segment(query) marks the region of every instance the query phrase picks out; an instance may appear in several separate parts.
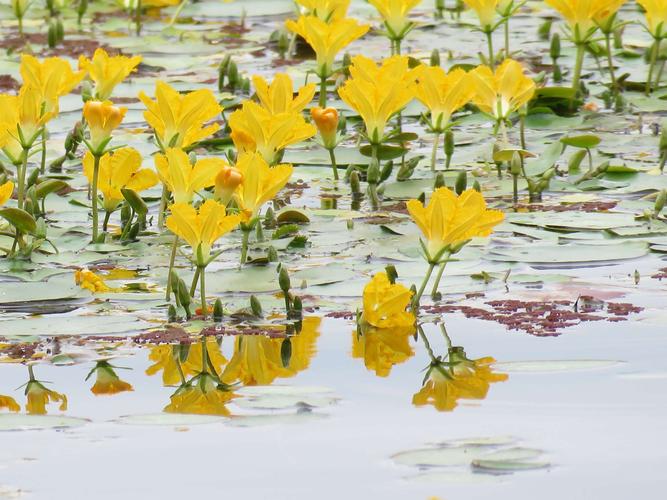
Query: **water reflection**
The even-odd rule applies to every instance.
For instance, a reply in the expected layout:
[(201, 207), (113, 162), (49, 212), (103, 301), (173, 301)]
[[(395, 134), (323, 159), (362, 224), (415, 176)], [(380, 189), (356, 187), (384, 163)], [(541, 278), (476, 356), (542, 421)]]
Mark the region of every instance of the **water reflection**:
[(202, 372), (202, 361), (204, 354), (214, 373), (219, 373), (227, 361), (221, 350), (222, 338), (217, 338), (213, 336), (209, 336), (194, 344), (160, 345), (150, 347), (149, 359), (155, 363), (146, 369), (146, 374), (151, 376), (161, 372), (163, 384), (167, 386), (174, 386), (184, 383), (186, 378)]
[(352, 358), (363, 358), (366, 368), (374, 372), (378, 377), (387, 377), (390, 373), (393, 366), (404, 362), (415, 354), (409, 342), (414, 332), (414, 325), (405, 325), (392, 328), (361, 327), (353, 332)]
[(97, 376), (94, 384), (91, 388), (91, 392), (96, 395), (112, 395), (124, 392), (133, 391), (132, 385), (127, 382), (120, 379), (116, 372), (117, 367), (112, 366), (107, 360), (101, 360), (96, 362), (95, 367), (91, 370), (86, 378), (87, 381), (94, 373)]
[(457, 407), (459, 400), (481, 400), (486, 398), (491, 384), (507, 380), (509, 375), (495, 372), (491, 369), (495, 359), (491, 357), (485, 357), (473, 360), (468, 358), (462, 346), (453, 346), (445, 328), (441, 324), (441, 331), (447, 344), (447, 350), (443, 357), (435, 355), (427, 337), (420, 325), (418, 331), (430, 358), (430, 362), (426, 369), (426, 373), (422, 387), (413, 397), (412, 401), (415, 406), (433, 405), (438, 411), (452, 411)]
[(47, 388), (45, 382), (37, 380), (34, 374), (33, 365), (28, 365), (29, 379), (25, 386), (25, 394), (27, 398), (26, 408), (27, 414), (43, 415), (47, 414), (47, 405), (51, 403), (59, 403), (58, 409), (66, 412), (68, 403), (66, 395)]

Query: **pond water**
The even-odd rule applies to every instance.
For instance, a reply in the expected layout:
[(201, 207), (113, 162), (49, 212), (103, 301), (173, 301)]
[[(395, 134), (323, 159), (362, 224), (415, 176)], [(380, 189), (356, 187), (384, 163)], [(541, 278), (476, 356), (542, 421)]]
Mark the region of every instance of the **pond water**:
[[(59, 252), (46, 247), (23, 262), (0, 257), (0, 395), (16, 399), (20, 412), (0, 411), (0, 498), (175, 498), (231, 495), (247, 499), (422, 498), (657, 498), (667, 483), (661, 466), (667, 461), (667, 344), (665, 322), (667, 225), (662, 214), (651, 217), (657, 192), (667, 187), (667, 177), (660, 175), (658, 138), (667, 89), (661, 88), (648, 97), (630, 85), (620, 110), (605, 106), (607, 72), (589, 56), (584, 67), (587, 108), (562, 116), (539, 109), (525, 118), (527, 149), (536, 155), (525, 163), (531, 176), (555, 164), (560, 170), (539, 202), (529, 203), (525, 181), (520, 181), (520, 201), (513, 205), (511, 176), (498, 177), (492, 159), (493, 127), (481, 113), (464, 111), (455, 130), (456, 146), (451, 169), (444, 172), (444, 153), (437, 152), (446, 185), (452, 188), (461, 170), (479, 183), (489, 205), (507, 215), (490, 238), (473, 240), (446, 269), (439, 301), (423, 300), (419, 332), (358, 335), (355, 319), (367, 281), (391, 264), (404, 285), (419, 284), (427, 268), (420, 254), (419, 231), (408, 217), (404, 202), (434, 188), (429, 163), (432, 138), (418, 121), (423, 109), (414, 101), (402, 113), (403, 130), (418, 133), (405, 158), (423, 157), (409, 181), (387, 180), (380, 209), (373, 210), (367, 198), (351, 197), (348, 183), (332, 181), (328, 152), (309, 141), (286, 149), (283, 161), (295, 164), (295, 173), (275, 205), (308, 241), (303, 249), (293, 237), (251, 242), (251, 263), (239, 270), (240, 234), (232, 233), (218, 246), (223, 252), (206, 273), (209, 302), (221, 297), (226, 310), (222, 322), (195, 320), (168, 323), (164, 295), (172, 238), (156, 227), (160, 187), (145, 191), (151, 223), (138, 242), (89, 244), (87, 184), (78, 158), (65, 161), (62, 172), (48, 174), (65, 180), (71, 188), (47, 199), (49, 235)], [(221, 2), (207, 0), (186, 5), (173, 27), (166, 26), (174, 8), (148, 12), (141, 37), (128, 35), (128, 16), (110, 3), (91, 4), (79, 32), (74, 11), (65, 10), (66, 45), (52, 50), (44, 46), (44, 13), (36, 6), (25, 21), (28, 43), (18, 37), (9, 7), (0, 7), (1, 37), (11, 49), (0, 54), (0, 74), (19, 80), (17, 49), (73, 60), (101, 45), (144, 57), (138, 73), (117, 87), (113, 98), (129, 108), (116, 140), (140, 150), (148, 167), (156, 150), (137, 92), (153, 95), (156, 78), (182, 91), (209, 87), (231, 109), (249, 92), (217, 89), (217, 66), (229, 53), (245, 77), (287, 72), (299, 87), (314, 63), (302, 46), (296, 59), (283, 60), (268, 36), (295, 15), (292, 2), (277, 0)], [(439, 49), (444, 66), (475, 63), (485, 44), (473, 14), (433, 21), (433, 5), (426, 0), (411, 16), (420, 24), (405, 40), (402, 52), (427, 62), (433, 48)], [(548, 40), (539, 40), (536, 30), (554, 12), (530, 0), (512, 20), (511, 47), (533, 75), (551, 71)], [(582, 180), (585, 171), (567, 171), (573, 147), (552, 158), (554, 144), (565, 135), (596, 134), (601, 140), (591, 151), (592, 164), (611, 163), (606, 174)], [(651, 41), (639, 25), (629, 25), (615, 54), (616, 72), (642, 84), (647, 68), (641, 56)], [(63, 96), (58, 117), (49, 125), (47, 160), (60, 156), (64, 137), (81, 116), (80, 95)], [(285, 320), (276, 264), (264, 258), (272, 245), (290, 274), (293, 292), (303, 298), (304, 318), (298, 326)], [(347, 115), (349, 138), (335, 150), (339, 165), (369, 165), (353, 135), (358, 117), (331, 93), (332, 103)], [(348, 46), (350, 54), (388, 56), (388, 40), (376, 31)], [(112, 290), (94, 294), (75, 285), (74, 271), (87, 266), (103, 277)], [(443, 359), (457, 359), (464, 368), (451, 379), (425, 382), (429, 365)], [(23, 395), (28, 380), (40, 381), (54, 400), (43, 409)], [(378, 27), (378, 17), (371, 5), (355, 0), (349, 14)], [(575, 50), (564, 39), (561, 60), (567, 84)], [(199, 157), (222, 156), (230, 141), (195, 149)], [(186, 256), (179, 254), (175, 266), (187, 284), (195, 273)], [(619, 14), (625, 21), (642, 18), (632, 1)], [(250, 295), (262, 302), (263, 318), (252, 317)], [(509, 142), (519, 144), (519, 126), (509, 129)], [(13, 239), (2, 233), (0, 247), (9, 248)]]

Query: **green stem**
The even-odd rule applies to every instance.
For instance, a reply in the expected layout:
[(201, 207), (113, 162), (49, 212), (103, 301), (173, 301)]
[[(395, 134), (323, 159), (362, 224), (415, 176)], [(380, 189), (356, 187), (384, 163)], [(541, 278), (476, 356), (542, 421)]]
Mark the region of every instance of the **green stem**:
[(205, 266), (198, 266), (200, 277), (200, 290), (201, 300), (202, 314), (205, 320), (207, 316), (207, 312), (205, 288)]
[(40, 173), (43, 174), (45, 173), (46, 163), (46, 141), (47, 135), (46, 128), (43, 128), (41, 135), (41, 144), (42, 148), (41, 155), (41, 160)]
[(18, 209), (24, 209), (25, 201), (26, 180), (28, 160), (29, 148), (23, 148), (20, 167), (17, 172), (18, 176)]
[(650, 63), (648, 76), (646, 82), (645, 91), (645, 95), (649, 95), (651, 91), (651, 85), (655, 66), (657, 59), (660, 44), (660, 40), (656, 38), (653, 44)]
[(509, 17), (505, 17), (504, 27), (504, 31), (505, 53), (505, 59), (510, 58), (510, 47), (509, 26)]
[(452, 348), (452, 342), (447, 331), (444, 323), (441, 323), (440, 326), (441, 331), (445, 340), (446, 341), (448, 350)]
[(495, 63), (495, 56), (494, 56), (492, 31), (486, 31), (487, 43), (489, 55), (489, 65), (492, 70), (494, 69)]
[(520, 136), (521, 148), (525, 150), (527, 149), (526, 146), (525, 124), (525, 115), (521, 113), (519, 118), (520, 124)]
[(169, 266), (167, 278), (167, 285), (166, 289), (165, 300), (170, 300), (171, 290), (171, 272), (173, 271), (177, 249), (178, 247), (179, 238), (176, 234), (173, 241), (171, 250)]
[(141, 32), (142, 22), (142, 0), (137, 0), (137, 3), (135, 11), (135, 32), (136, 36), (139, 36)]
[(585, 53), (585, 44), (579, 42), (576, 46), (576, 59), (572, 83), (572, 88), (574, 92), (570, 104), (571, 108), (573, 108), (575, 99), (580, 89), (580, 81), (583, 64)]
[(98, 186), (99, 176), (100, 156), (96, 154), (94, 156), (94, 167), (92, 185), (91, 189), (92, 205), (92, 239), (93, 243), (97, 243), (99, 230), (98, 197)]
[(438, 290), (439, 284), (443, 274), (448, 261), (449, 255), (448, 253), (444, 255), (445, 259), (442, 263), (441, 261), (440, 267), (433, 286), (431, 295), (434, 301)]
[(617, 85), (614, 70), (614, 66), (612, 54), (611, 41), (611, 33), (605, 33), (605, 39), (607, 55), (608, 70), (610, 75), (612, 92), (615, 93), (617, 92)]
[(110, 211), (105, 211), (105, 216), (103, 222), (103, 232), (106, 232), (108, 228), (108, 224), (110, 217), (112, 214), (112, 212)]
[(245, 264), (247, 260), (248, 249), (248, 245), (250, 233), (250, 229), (242, 229), (243, 236), (242, 237), (242, 243), (240, 261), (241, 265)]
[(334, 148), (329, 148), (328, 150), (332, 167), (334, 176), (334, 180), (339, 180), (339, 177), (337, 165), (334, 150)]
[(164, 225), (164, 216), (166, 208), (168, 198), (169, 194), (167, 187), (163, 185), (158, 215), (158, 229), (162, 229)]
[(394, 43), (395, 43), (395, 55), (400, 55), (401, 53), (401, 44), (402, 40), (399, 38), (400, 39), (396, 39)]
[(189, 0), (182, 0), (178, 6), (171, 19), (168, 25), (169, 27), (173, 26), (176, 21), (178, 18), (183, 8), (187, 5)]
[(428, 354), (432, 362), (435, 362), (437, 358), (436, 357), (425, 334), (421, 325), (418, 325), (418, 332), (420, 337), (421, 337)]
[(441, 132), (435, 132), (434, 140), (432, 148), (431, 157), (431, 171), (435, 171), (436, 167), (437, 150), (439, 145), (440, 133)]
[(419, 306), (419, 302), (429, 281), (436, 264), (434, 263), (429, 263), (429, 267), (425, 277), (416, 295), (414, 296), (412, 304), (413, 311), (416, 313)]
[(200, 267), (197, 267), (191, 283), (190, 292), (190, 296), (194, 298), (199, 278), (200, 271)]
[(518, 178), (519, 176), (515, 174), (512, 175), (513, 185), (513, 202), (514, 204), (518, 203)]
[(327, 79), (325, 76), (321, 76), (320, 79), (319, 102), (319, 106), (323, 108), (327, 107), (326, 106), (327, 100), (327, 82), (326, 84)]

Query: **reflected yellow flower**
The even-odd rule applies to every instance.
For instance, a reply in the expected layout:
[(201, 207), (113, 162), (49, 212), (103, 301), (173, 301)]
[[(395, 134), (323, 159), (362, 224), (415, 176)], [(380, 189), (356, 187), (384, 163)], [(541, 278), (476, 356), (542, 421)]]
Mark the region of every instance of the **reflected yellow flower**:
[(426, 247), (429, 259), (434, 259), (443, 252), (474, 237), (482, 237), (490, 235), (496, 225), (503, 221), (505, 215), (500, 211), (487, 209), (485, 200), (482, 194), (473, 189), (468, 189), (458, 196), (446, 187), (442, 187), (435, 190), (427, 206), (415, 199), (409, 200), (407, 204), (408, 212), (419, 228), (427, 241)]
[(207, 372), (203, 372), (190, 381), (182, 385), (171, 397), (171, 403), (164, 408), (165, 412), (172, 413), (195, 414), (230, 416), (230, 411), (226, 408), (226, 404), (235, 396), (228, 386), (219, 383), (218, 379)]
[(214, 193), (215, 199), (226, 205), (230, 202), (236, 189), (244, 182), (243, 173), (238, 168), (229, 166), (224, 166), (219, 172), (215, 179), (215, 189)]
[(417, 406), (432, 405), (439, 411), (451, 411), (455, 409), (460, 399), (481, 400), (486, 398), (491, 384), (508, 380), (508, 375), (494, 372), (492, 368), (495, 359), (491, 357), (486, 357), (475, 360), (468, 360), (462, 347), (454, 347), (449, 349), (449, 359), (448, 363), (435, 361), (430, 367), (428, 379), (421, 389), (413, 396), (412, 403)]
[(534, 95), (536, 86), (534, 81), (524, 74), (523, 68), (519, 62), (507, 58), (494, 72), (487, 66), (479, 66), (470, 72), (472, 84), (476, 90), (472, 102), (483, 112), (495, 117), (497, 121), (506, 120), (511, 114), (530, 101)]
[(14, 398), (10, 397), (11, 396), (0, 395), (0, 409), (6, 409), (12, 412), (16, 412), (20, 411), (20, 405), (16, 402)]
[(567, 22), (572, 31), (573, 41), (576, 43), (582, 43), (589, 39), (592, 34), (597, 28), (595, 23), (595, 19), (601, 17), (615, 2), (615, 0), (545, 0), (545, 3), (559, 12)]
[(86, 379), (87, 380), (94, 372), (96, 376), (96, 380), (94, 384), (91, 388), (91, 392), (96, 395), (111, 395), (134, 390), (132, 385), (120, 379), (116, 373), (113, 366), (106, 361), (98, 361), (95, 366)]
[(373, 327), (363, 328), (361, 332), (353, 332), (352, 358), (363, 358), (366, 368), (376, 373), (380, 377), (387, 377), (394, 365), (402, 363), (409, 359), (414, 353), (408, 341), (414, 332), (414, 325), (403, 325), (390, 328), (377, 328)]
[(498, 0), (463, 0), (464, 3), (470, 8), (474, 10), (478, 17), (482, 30), (489, 33), (494, 28), (495, 20), (499, 2)]
[(374, 6), (382, 17), (391, 39), (395, 40), (399, 40), (403, 38), (411, 28), (412, 24), (407, 15), (423, 0), (368, 0), (370, 4)]
[(92, 60), (80, 55), (79, 62), (79, 68), (86, 71), (95, 84), (94, 95), (97, 100), (104, 101), (110, 98), (115, 87), (136, 70), (136, 68), (142, 60), (142, 56), (125, 57), (127, 56), (109, 56), (103, 48), (97, 48), (94, 54)]
[(333, 74), (333, 66), (335, 58), (339, 52), (352, 42), (366, 34), (369, 29), (369, 25), (360, 25), (356, 20), (348, 18), (336, 19), (328, 23), (314, 16), (300, 16), (297, 21), (287, 20), (286, 27), (291, 31), (299, 35), (309, 44), (316, 54), (317, 65), (316, 74), (321, 78), (327, 78)]
[(58, 105), (60, 97), (70, 93), (81, 81), (85, 76), (85, 71), (74, 72), (68, 62), (58, 57), (45, 58), (41, 63), (37, 58), (27, 54), (21, 54), (20, 73), (24, 83), (32, 86), (40, 91), (46, 112), (58, 111)]
[(637, 1), (645, 11), (645, 15), (647, 24), (648, 31), (657, 39), (661, 39), (667, 37), (667, 3), (663, 0), (637, 0)]
[(227, 162), (219, 158), (202, 158), (191, 164), (189, 156), (182, 149), (168, 148), (164, 154), (157, 154), (154, 159), (156, 168), (160, 179), (172, 194), (176, 203), (190, 203), (197, 192), (203, 189), (214, 185), (216, 176), (223, 168), (228, 166)]
[(294, 96), (293, 89), (293, 83), (289, 75), (282, 73), (277, 73), (270, 85), (263, 77), (257, 75), (252, 78), (258, 99), (263, 107), (271, 113), (274, 114), (289, 112), (297, 113), (302, 111), (311, 101), (315, 93), (316, 85), (311, 83), (299, 88), (296, 96)]
[(304, 8), (307, 14), (317, 17), (326, 23), (334, 20), (340, 19), (345, 17), (350, 4), (350, 0), (295, 0), (297, 4)]
[(430, 121), (429, 125), (433, 132), (442, 133), (448, 128), (451, 115), (470, 102), (475, 94), (472, 79), (465, 70), (458, 68), (447, 72), (439, 66), (428, 66), (422, 65), (419, 69), (416, 88), (416, 98), (430, 110)]
[(312, 125), (307, 123), (301, 113), (289, 112), (274, 114), (256, 103), (251, 101), (245, 101), (240, 109), (233, 112), (229, 118), (229, 125), (231, 129), (231, 137), (239, 153), (258, 151), (270, 165), (278, 161), (283, 149), (289, 145), (303, 141), (315, 135), (317, 129)]
[(201, 89), (182, 95), (166, 83), (159, 80), (156, 84), (155, 101), (151, 100), (143, 91), (139, 93), (139, 97), (148, 110), (144, 112), (144, 117), (150, 126), (154, 129), (157, 139), (163, 150), (168, 147), (185, 148), (213, 134), (219, 130), (219, 124), (215, 123), (205, 126), (205, 124), (216, 117), (222, 112), (222, 108), (218, 103), (213, 93), (207, 89)]
[(175, 234), (186, 241), (191, 246), (193, 253), (193, 261), (199, 266), (205, 266), (210, 256), (212, 245), (222, 236), (237, 227), (241, 221), (241, 215), (226, 215), (226, 207), (214, 200), (208, 199), (197, 209), (188, 203), (177, 203), (170, 206), (170, 214), (166, 220), (166, 226)]
[(45, 111), (40, 90), (32, 85), (24, 84), (21, 88), (18, 95), (0, 94), (0, 108), (2, 112), (0, 116), (0, 146), (13, 164), (20, 164), (21, 156), (24, 149), (30, 149), (46, 124), (50, 120), (56, 115), (56, 111)]
[(238, 158), (236, 167), (242, 176), (243, 180), (234, 193), (234, 197), (239, 207), (244, 213), (244, 219), (250, 220), (256, 217), (264, 204), (274, 198), (287, 183), (292, 175), (293, 167), (288, 164), (282, 164), (271, 167), (259, 153), (243, 153)]
[(14, 187), (14, 182), (8, 181), (1, 185), (0, 186), (0, 207), (4, 205), (11, 197), (13, 193)]
[(75, 270), (74, 279), (75, 277), (75, 284), (94, 293), (99, 292), (107, 292), (111, 290), (100, 276), (86, 269)]
[(323, 107), (312, 107), (310, 112), (322, 139), (322, 142), (326, 149), (334, 149), (338, 142), (338, 134), (339, 116), (337, 110), (331, 107), (321, 108)]
[(274, 338), (263, 335), (239, 335), (236, 339), (234, 354), (225, 369), (221, 377), (224, 382), (229, 384), (239, 381), (244, 385), (268, 385), (278, 378), (289, 378), (308, 368), (311, 360), (315, 353), (315, 348), (319, 333), (319, 328), (321, 320), (319, 317), (305, 317), (302, 323), (302, 330), (297, 334), (291, 337), (292, 353), (288, 367), (283, 366), (281, 355), (281, 349), (283, 338)]
[(50, 403), (60, 403), (59, 408), (60, 411), (67, 411), (67, 399), (66, 395), (48, 389), (39, 381), (32, 379), (26, 385), (25, 393), (27, 396), (26, 410), (28, 414), (32, 414), (43, 415), (47, 413), (46, 405)]
[[(155, 363), (146, 369), (146, 374), (151, 376), (161, 371), (163, 384), (171, 386), (178, 385), (182, 382), (178, 366), (178, 360), (182, 352), (186, 352), (185, 360), (180, 365), (184, 377), (192, 376), (204, 371), (205, 367), (202, 366), (203, 352), (202, 342), (197, 342), (187, 345), (159, 345), (150, 347), (149, 360)], [(227, 360), (223, 354), (215, 337), (205, 337), (206, 354), (213, 368), (219, 373)]]
[(406, 311), (412, 297), (412, 292), (402, 285), (396, 283), (392, 284), (384, 271), (376, 274), (365, 287), (363, 293), (363, 312), (361, 316), (361, 323), (370, 325), (379, 328), (410, 328), (414, 326), (416, 316), (410, 311)]
[(98, 101), (88, 101), (84, 104), (83, 111), (83, 115), (88, 125), (90, 135), (89, 148), (94, 154), (102, 154), (110, 140), (112, 131), (116, 129), (121, 123), (127, 111), (126, 107), (116, 107), (109, 101), (102, 102)]
[(414, 97), (418, 72), (408, 67), (408, 56), (393, 56), (384, 60), (380, 65), (376, 65), (374, 61), (363, 56), (359, 55), (352, 58), (350, 69), (351, 76), (338, 91), (341, 98), (351, 107), (359, 113), (365, 124), (367, 137), (372, 144), (378, 144), (382, 142), (386, 125), (391, 117), (402, 110)]
[[(139, 152), (133, 148), (125, 147), (106, 153), (100, 160), (98, 179), (98, 192), (102, 193), (104, 200), (104, 210), (112, 213), (124, 199), (120, 189), (130, 189), (138, 193), (158, 184), (159, 179), (156, 173), (150, 169), (141, 169), (142, 158)], [(83, 159), (83, 173), (92, 185), (94, 166), (94, 157), (88, 150)]]

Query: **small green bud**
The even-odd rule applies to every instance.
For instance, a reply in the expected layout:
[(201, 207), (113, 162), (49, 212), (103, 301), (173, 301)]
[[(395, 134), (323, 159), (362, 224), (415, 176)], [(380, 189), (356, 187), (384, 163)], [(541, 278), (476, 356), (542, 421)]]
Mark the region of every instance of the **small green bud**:
[(256, 317), (262, 317), (263, 315), (262, 306), (259, 300), (255, 295), (251, 295), (250, 300), (250, 306), (253, 313)]
[[(92, 99), (93, 99), (92, 88), (91, 83), (86, 80), (84, 80), (81, 84), (81, 92), (82, 100), (84, 103)], [(83, 132), (81, 132), (81, 137), (83, 136)]]
[(449, 157), (453, 155), (455, 146), (454, 137), (454, 133), (450, 130), (446, 130), (444, 138), (444, 149), (445, 155)]
[(130, 229), (128, 233), (128, 239), (131, 240), (136, 240), (141, 228), (141, 224), (137, 223), (135, 223)]
[(302, 300), (299, 296), (295, 296), (293, 300), (292, 307), (293, 311), (300, 316), (302, 315), (303, 307)]
[(292, 354), (292, 348), (291, 339), (288, 337), (286, 337), (281, 344), (281, 361), (284, 368), (288, 367), (290, 363)]
[(238, 68), (236, 64), (233, 60), (230, 60), (227, 69), (227, 77), (229, 85), (232, 89), (236, 88), (236, 87), (239, 82), (239, 77)]
[(267, 260), (270, 262), (277, 262), (278, 260), (278, 255), (276, 250), (274, 246), (269, 246), (268, 250), (267, 251)]
[(540, 39), (544, 40), (548, 40), (549, 38), (551, 29), (553, 22), (550, 18), (543, 23), (539, 26), (538, 31), (538, 35)]
[(377, 159), (371, 159), (368, 167), (367, 174), (367, 180), (368, 184), (378, 184), (380, 179), (380, 170), (379, 163)]
[(355, 170), (353, 170), (350, 175), (350, 182), (351, 192), (354, 194), (358, 194), (361, 192), (359, 176), (358, 172)]
[(346, 134), (345, 133), (347, 129), (346, 117), (343, 113), (339, 113), (339, 117), (338, 126), (337, 130), (342, 134)]
[(167, 312), (167, 319), (169, 323), (177, 321), (177, 313), (176, 308), (173, 304), (169, 304)]
[(277, 48), (279, 53), (284, 55), (288, 49), (289, 47), (289, 38), (286, 32), (285, 31), (281, 31), (278, 37), (277, 44)]
[(48, 42), (48, 46), (52, 49), (55, 48), (58, 42), (58, 36), (56, 24), (52, 21), (49, 23), (48, 30), (47, 38)]
[(456, 179), (455, 186), (455, 190), (458, 195), (459, 195), (465, 191), (467, 187), (467, 172), (465, 171), (460, 171)]
[(175, 290), (178, 295), (179, 302), (186, 310), (192, 301), (189, 292), (188, 288), (185, 282), (181, 279), (179, 279), (177, 284), (177, 288)]
[(275, 217), (275, 212), (272, 206), (269, 206), (265, 214), (264, 218), (264, 222), (267, 227), (272, 227), (274, 226), (276, 222)]
[(551, 38), (550, 51), (550, 56), (554, 61), (558, 59), (561, 55), (561, 49), (560, 36), (558, 33), (554, 33)]
[(391, 284), (395, 284), (396, 280), (398, 277), (398, 273), (394, 265), (386, 265), (385, 270), (386, 274)]
[(559, 65), (555, 64), (553, 68), (553, 78), (555, 82), (561, 82), (562, 80), (562, 71)]
[(281, 264), (279, 275), (279, 285), (281, 290), (286, 294), (288, 293), (291, 287), (290, 278), (287, 270), (285, 266)]
[(62, 42), (64, 39), (64, 27), (62, 21), (58, 18), (55, 22), (56, 31), (56, 35), (58, 42)]
[(587, 150), (583, 149), (578, 149), (573, 153), (569, 159), (568, 164), (568, 173), (574, 173), (579, 171), (581, 163), (588, 154)]
[(426, 196), (425, 192), (421, 192), (419, 196), (418, 195), (417, 200), (423, 204), (425, 204)]
[(27, 186), (30, 187), (36, 184), (38, 180), (40, 171), (36, 167), (31, 173), (27, 180)]
[(381, 183), (387, 180), (391, 176), (393, 169), (393, 165), (394, 165), (393, 161), (387, 161), (382, 169), (380, 176), (380, 183)]
[(482, 192), (481, 186), (478, 180), (475, 180), (473, 184), (472, 189), (480, 193)]
[(521, 170), (522, 162), (519, 153), (515, 152), (512, 156), (512, 158), (510, 162), (510, 174), (514, 176), (518, 176), (521, 175)]
[(128, 203), (124, 203), (122, 206), (121, 211), (121, 223), (124, 225), (130, 222), (130, 218), (132, 214), (131, 209)]
[(436, 176), (434, 182), (434, 189), (437, 189), (446, 185), (444, 176), (442, 172), (438, 172)]
[(221, 299), (217, 298), (214, 304), (213, 311), (213, 321), (218, 323), (222, 321), (224, 313), (223, 309), (223, 305)]
[(667, 202), (667, 189), (662, 189), (659, 193), (656, 199), (654, 207), (654, 212), (656, 216), (660, 214), (664, 207), (666, 202)]
[(353, 230), (354, 228), (354, 221), (352, 219), (348, 219), (346, 223), (346, 225), (348, 230)]
[(430, 65), (433, 67), (440, 66), (441, 64), (440, 54), (437, 48), (434, 48), (431, 54), (430, 59)]

